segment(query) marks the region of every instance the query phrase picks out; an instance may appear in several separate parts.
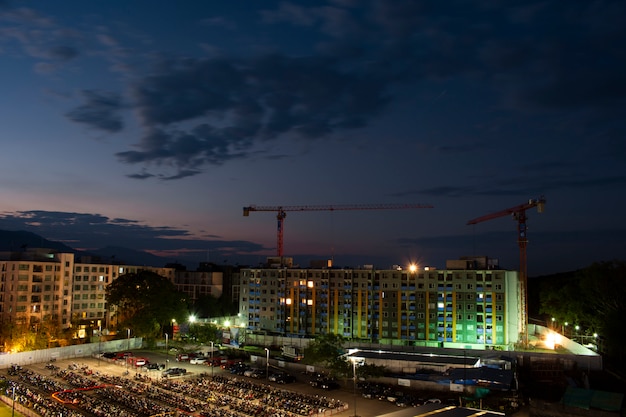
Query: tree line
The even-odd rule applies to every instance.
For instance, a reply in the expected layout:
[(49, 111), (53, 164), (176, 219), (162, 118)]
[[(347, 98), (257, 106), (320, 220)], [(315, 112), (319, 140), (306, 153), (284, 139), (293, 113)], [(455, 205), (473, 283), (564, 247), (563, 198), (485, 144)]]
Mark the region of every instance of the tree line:
[(607, 360), (621, 370), (626, 371), (625, 355), (626, 351), (622, 340), (626, 315), (626, 262), (619, 260), (598, 262), (578, 271), (534, 278), (528, 284), (533, 293), (529, 297), (530, 307), (550, 326), (554, 319), (560, 331), (564, 329), (568, 335), (583, 341), (597, 340), (599, 350)]

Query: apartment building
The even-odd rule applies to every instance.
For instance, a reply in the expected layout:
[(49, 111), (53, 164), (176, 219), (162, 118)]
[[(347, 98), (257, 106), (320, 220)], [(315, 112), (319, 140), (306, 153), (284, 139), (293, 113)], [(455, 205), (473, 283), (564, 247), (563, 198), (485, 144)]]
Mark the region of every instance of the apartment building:
[(225, 292), (224, 283), (224, 271), (210, 268), (205, 265), (201, 264), (197, 271), (177, 270), (175, 274), (173, 281), (178, 291), (181, 291), (189, 296), (189, 301), (192, 303), (205, 296), (210, 296), (218, 298)]
[(520, 325), (520, 304), (518, 272), (498, 269), (467, 269), (425, 270), (393, 269), (389, 270), (363, 269), (330, 269), (262, 268), (241, 270), (240, 314), (248, 317), (248, 329), (287, 335), (339, 334), (349, 339), (395, 344), (460, 347), (506, 347), (518, 342)]
[(6, 253), (0, 254), (0, 323), (12, 323), (18, 325), (29, 325), (36, 327), (45, 321), (53, 321), (66, 328), (71, 323), (72, 279), (74, 267), (74, 255), (70, 253), (55, 253), (42, 249), (32, 249), (27, 251)]
[(148, 270), (167, 278), (174, 283), (177, 289), (189, 295), (192, 300), (207, 293), (217, 297), (221, 295), (224, 283), (223, 273), (219, 272), (195, 271), (183, 271), (168, 267), (136, 266), (104, 263), (85, 255), (78, 260), (73, 253), (59, 253), (53, 250), (42, 248), (29, 248), (19, 252), (0, 253), (0, 324), (11, 323), (17, 326), (29, 325), (35, 329), (43, 323), (53, 323), (61, 329), (69, 328), (106, 330), (115, 326), (117, 317), (115, 307), (108, 305), (105, 297), (106, 286), (123, 274), (132, 273)]
[(72, 278), (72, 286), (71, 290), (72, 296), (72, 320), (74, 325), (81, 327), (88, 327), (101, 330), (109, 328), (116, 325), (117, 311), (115, 307), (107, 304), (105, 295), (107, 285), (122, 275), (144, 271), (150, 271), (167, 278), (171, 281), (175, 281), (176, 271), (172, 268), (160, 267), (123, 265), (96, 263), (89, 257), (82, 257), (79, 263), (75, 263)]

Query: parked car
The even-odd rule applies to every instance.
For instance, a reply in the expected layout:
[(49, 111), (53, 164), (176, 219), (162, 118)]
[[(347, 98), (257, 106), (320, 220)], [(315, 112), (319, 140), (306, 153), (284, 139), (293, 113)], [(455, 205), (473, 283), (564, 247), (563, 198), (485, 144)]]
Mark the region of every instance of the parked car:
[(250, 369), (250, 366), (242, 362), (239, 362), (235, 364), (230, 368), (230, 373), (233, 374), (243, 375), (246, 370)]
[(185, 361), (191, 360), (188, 354), (179, 354), (178, 356), (177, 354), (176, 361), (180, 362)]
[(165, 365), (164, 364), (154, 363), (148, 362), (146, 366), (147, 369), (150, 370), (163, 370), (165, 369)]
[(212, 366), (220, 366), (223, 369), (230, 369), (235, 365), (237, 364), (237, 361), (232, 359), (226, 359), (222, 358), (219, 362), (219, 365), (214, 361), (214, 365)]
[(266, 369), (255, 369), (250, 376), (253, 378), (262, 379), (260, 378), (265, 378), (267, 377), (267, 373)]
[(117, 361), (117, 360), (121, 360), (123, 361), (127, 359), (128, 358), (133, 356), (133, 353), (131, 352), (117, 352), (116, 351), (115, 356), (113, 359)]
[(311, 381), (310, 384), (313, 387), (320, 388), (326, 390), (330, 390), (337, 389), (339, 388), (339, 384), (334, 380), (330, 378), (326, 377), (321, 377), (323, 378), (317, 378)]
[(269, 380), (276, 383), (283, 384), (292, 383), (296, 381), (296, 379), (293, 375), (282, 372), (278, 372), (271, 375), (270, 374)]
[(140, 357), (127, 357), (126, 360), (128, 364), (137, 367), (145, 366), (148, 361), (144, 358)]
[(187, 370), (184, 368), (170, 368), (168, 369), (163, 371), (162, 376), (166, 378), (168, 377), (179, 376), (186, 374)]
[(331, 379), (327, 379), (320, 384), (320, 387), (325, 390), (330, 390), (339, 389), (340, 386), (339, 383)]
[(415, 407), (423, 405), (425, 400), (424, 399), (412, 394), (405, 394), (397, 399), (395, 403), (399, 407)]
[(195, 357), (191, 359), (190, 360), (190, 364), (205, 364), (207, 363), (207, 359), (203, 357)]
[(243, 375), (247, 377), (252, 377), (255, 372), (260, 371), (260, 369), (256, 368), (249, 368), (244, 370)]

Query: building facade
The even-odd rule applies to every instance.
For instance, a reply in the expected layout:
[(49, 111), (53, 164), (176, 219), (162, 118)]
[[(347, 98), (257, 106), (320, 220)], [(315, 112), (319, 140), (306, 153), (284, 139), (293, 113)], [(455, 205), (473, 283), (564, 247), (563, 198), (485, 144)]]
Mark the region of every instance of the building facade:
[(61, 329), (76, 328), (106, 330), (115, 326), (117, 317), (114, 306), (109, 306), (105, 298), (106, 287), (121, 275), (143, 271), (151, 271), (169, 279), (178, 290), (188, 295), (191, 301), (203, 295), (212, 295), (218, 298), (222, 293), (224, 280), (222, 272), (193, 271), (181, 271), (174, 268), (162, 267), (123, 265), (98, 262), (89, 257), (84, 257), (77, 261), (73, 253), (59, 253), (53, 250), (32, 248), (19, 252), (0, 253), (0, 325), (9, 323), (15, 326), (30, 326), (35, 330), (43, 324), (53, 324)]
[(313, 336), (320, 334), (337, 334), (353, 340), (367, 340), (378, 343), (433, 346), (505, 348), (518, 342), (520, 325), (520, 304), (518, 272), (498, 269), (471, 270), (467, 269), (423, 270), (327, 269), (272, 268), (268, 269), (241, 269), (240, 314), (248, 317), (248, 330), (286, 335)]

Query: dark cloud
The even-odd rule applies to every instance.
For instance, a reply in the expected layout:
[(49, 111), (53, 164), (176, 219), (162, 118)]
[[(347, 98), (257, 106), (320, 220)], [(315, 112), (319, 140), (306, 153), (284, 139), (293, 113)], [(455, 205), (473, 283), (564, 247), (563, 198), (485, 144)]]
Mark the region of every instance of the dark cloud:
[(65, 115), (72, 121), (85, 124), (105, 131), (111, 133), (119, 132), (124, 126), (120, 112), (123, 107), (121, 98), (118, 94), (98, 91), (85, 90), (82, 93), (85, 103), (71, 111)]
[(440, 197), (463, 197), (483, 195), (488, 196), (496, 196), (517, 195), (521, 196), (546, 194), (551, 191), (560, 190), (577, 190), (607, 188), (626, 188), (626, 176), (622, 175), (598, 176), (589, 176), (567, 172), (553, 173), (547, 176), (541, 175), (531, 175), (515, 177), (499, 178), (488, 180), (481, 179), (480, 186), (476, 185), (457, 186), (443, 185), (415, 190), (398, 191), (389, 195), (396, 197), (404, 197), (416, 195), (426, 195)]
[[(146, 131), (136, 150), (117, 153), (121, 161), (128, 163), (152, 163), (173, 165), (181, 172), (168, 178), (180, 178), (202, 172), (195, 169), (204, 165), (219, 165), (229, 160), (248, 157), (253, 141), (274, 139), (289, 132), (303, 139), (320, 139), (339, 129), (349, 129), (365, 126), (368, 119), (378, 113), (387, 101), (381, 81), (371, 76), (343, 72), (332, 60), (313, 58), (294, 58), (272, 55), (245, 62), (228, 62), (221, 60), (187, 60), (177, 63), (169, 62), (162, 67), (162, 73), (139, 82), (133, 89), (133, 98)], [(178, 127), (183, 121), (196, 126), (182, 132)]]
[(198, 261), (203, 259), (208, 249), (218, 256), (235, 252), (243, 254), (253, 253), (266, 249), (255, 242), (221, 240), (219, 236), (191, 236), (188, 230), (166, 227), (145, 226), (141, 221), (121, 218), (111, 218), (97, 214), (32, 210), (0, 214), (0, 230), (24, 230), (38, 234), (49, 240), (65, 242), (73, 248), (86, 250), (114, 246), (149, 252), (170, 251), (181, 251)]
[(49, 50), (50, 56), (51, 58), (63, 61), (68, 61), (78, 56), (78, 50), (73, 47), (67, 46), (55, 46)]
[[(145, 131), (133, 150), (117, 154), (122, 162), (179, 171), (164, 177), (175, 179), (203, 172), (202, 167), (250, 157), (250, 149), (280, 137), (292, 140), (322, 140), (342, 130), (364, 128), (383, 113), (394, 97), (391, 93), (409, 84), (423, 84), (445, 80), (468, 83), (485, 95), (496, 95), (490, 105), (502, 108), (501, 112), (542, 112), (556, 119), (564, 112), (579, 111), (578, 126), (562, 129), (581, 129), (576, 134), (581, 138), (593, 131), (590, 125), (601, 114), (611, 122), (624, 119), (614, 109), (623, 107), (626, 96), (626, 51), (623, 47), (626, 40), (626, 3), (619, 1), (573, 2), (529, 0), (499, 6), (489, 2), (388, 0), (372, 0), (355, 9), (351, 3), (337, 1), (311, 7), (293, 2), (281, 2), (275, 10), (262, 10), (260, 16), (265, 25), (280, 26), (291, 25), (293, 30), (317, 34), (317, 44), (297, 56), (279, 52), (262, 56), (206, 58), (174, 57), (156, 63), (147, 77), (135, 76), (129, 89), (129, 102)], [(122, 129), (118, 100), (111, 103), (111, 96), (86, 96), (86, 103), (68, 114), (71, 119), (111, 133)], [(544, 124), (560, 128), (558, 124), (545, 119)], [(443, 151), (461, 150), (456, 144)], [(229, 20), (214, 16), (213, 23)]]
[(142, 172), (128, 175), (126, 176), (133, 179), (147, 179), (155, 177), (155, 175), (153, 174), (151, 174), (145, 171)]

